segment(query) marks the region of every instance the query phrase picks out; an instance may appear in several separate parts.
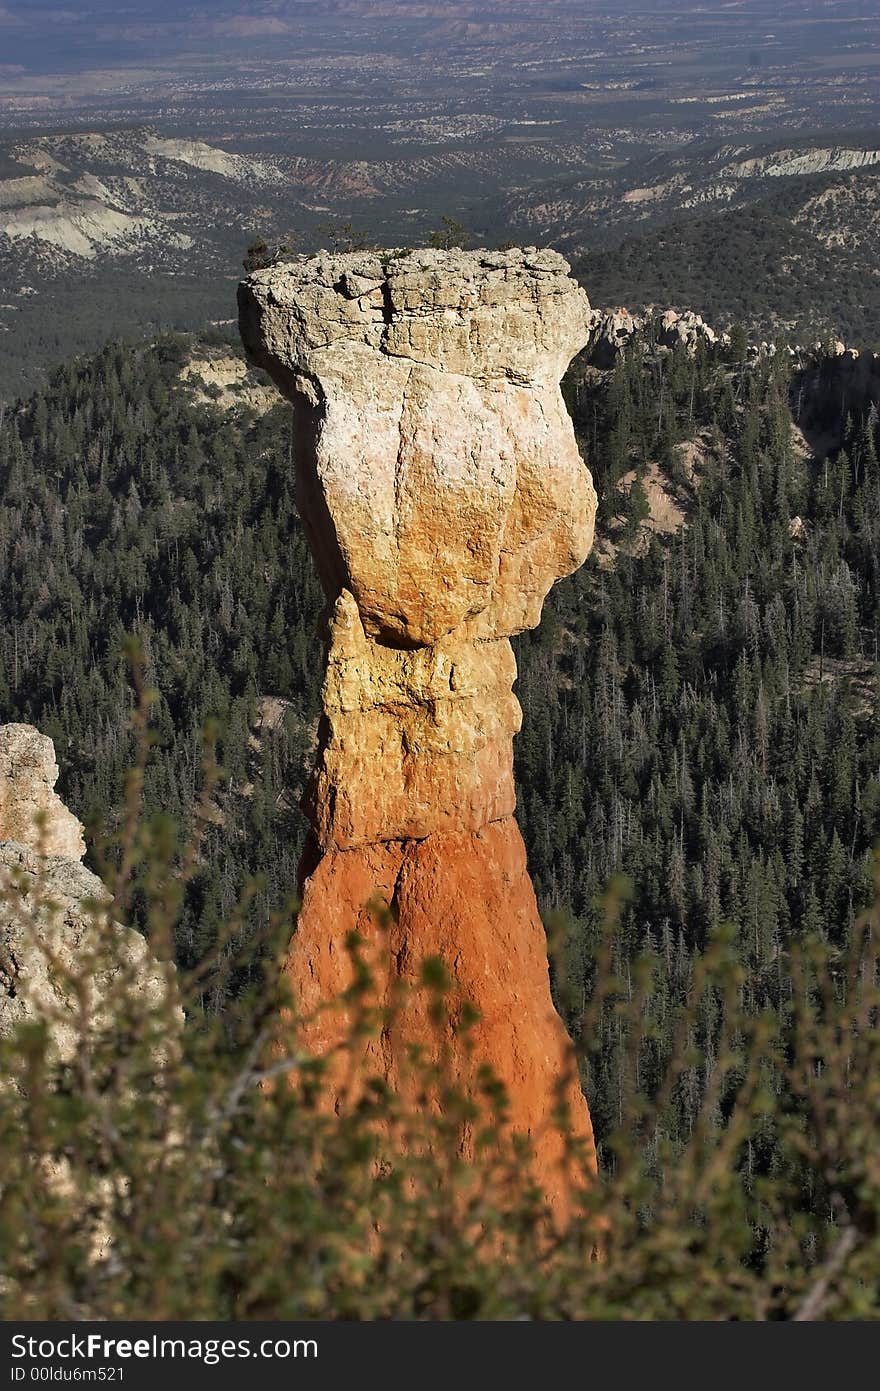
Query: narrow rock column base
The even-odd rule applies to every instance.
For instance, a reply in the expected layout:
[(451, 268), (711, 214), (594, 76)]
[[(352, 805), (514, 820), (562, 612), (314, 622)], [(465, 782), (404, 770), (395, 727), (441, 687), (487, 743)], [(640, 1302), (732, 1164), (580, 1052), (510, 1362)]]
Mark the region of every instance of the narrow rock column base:
[[(554, 1119), (562, 1079), (571, 1133), (580, 1142), (581, 1156), (574, 1175), (579, 1183), (597, 1170), (589, 1112), (579, 1085), (572, 1045), (551, 1000), (544, 932), (527, 868), (523, 841), (515, 820), (510, 816), (474, 832), (438, 832), (418, 841), (388, 842), (326, 853), (305, 881), (302, 909), (285, 968), (300, 1015), (308, 1021), (298, 1029), (298, 1045), (324, 1057), (343, 1040), (352, 1021), (339, 1010), (326, 1007), (352, 984), (352, 961), (344, 943), (351, 932), (358, 932), (375, 982), (371, 1000), (380, 1007), (400, 998), (390, 1028), (364, 1042), (362, 1077), (379, 1076), (405, 1097), (413, 1082), (405, 1062), (408, 1045), (418, 1044), (433, 1054), (452, 1037), (465, 1001), (477, 1006), (480, 1018), (467, 1033), (467, 1048), (458, 1043), (449, 1049), (448, 1076), (469, 1095), (478, 1096), (477, 1071), (487, 1059), (507, 1090), (510, 1130), (527, 1137), (534, 1150), (536, 1175), (558, 1217), (570, 1206), (569, 1176), (563, 1164), (565, 1144)], [(452, 979), (446, 1022), (438, 1029), (429, 1019), (430, 994), (420, 984), (422, 964), (431, 956), (440, 957)], [(343, 1079), (344, 1059), (336, 1076), (331, 1070), (328, 1103), (338, 1109), (356, 1099)], [(368, 906), (382, 900), (392, 910), (386, 916)], [(418, 943), (418, 960), (410, 944)]]

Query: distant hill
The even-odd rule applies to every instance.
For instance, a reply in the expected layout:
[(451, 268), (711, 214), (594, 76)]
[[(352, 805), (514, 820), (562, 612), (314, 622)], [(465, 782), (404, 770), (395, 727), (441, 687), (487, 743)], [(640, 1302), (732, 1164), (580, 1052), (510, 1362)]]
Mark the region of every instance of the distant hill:
[(570, 256), (595, 303), (639, 308), (651, 303), (692, 307), (723, 328), (738, 319), (763, 332), (803, 339), (829, 331), (855, 342), (875, 345), (880, 338), (880, 274), (875, 253), (880, 212), (880, 136), (745, 145), (726, 142), (637, 161), (607, 177), (547, 184), (537, 196), (521, 193), (506, 201), (503, 213), (518, 237), (553, 242)]
[(163, 138), (147, 127), (121, 130), (64, 132), (8, 142), (0, 153), (0, 393), (13, 396), (32, 387), (40, 369), (73, 352), (90, 351), (116, 335), (198, 327), (210, 318), (228, 318), (234, 311), (234, 296), (243, 248), (264, 224), (275, 228), (295, 210), (307, 217), (299, 203), (320, 173), (306, 161), (257, 160), (197, 141)]
[[(245, 247), (258, 236), (273, 240), (293, 233), (296, 246), (308, 249), (367, 237), (382, 243), (423, 241), (452, 201), (498, 185), (513, 155), (442, 151), (377, 159), (314, 158), (276, 151), (239, 150), (134, 126), (121, 129), (62, 131), (0, 141), (0, 399), (29, 391), (47, 368), (71, 353), (92, 351), (113, 337), (167, 330), (195, 330), (210, 319), (228, 319), (235, 311), (235, 288)], [(586, 156), (573, 150), (552, 151), (531, 146), (515, 159), (520, 175), (534, 180), (549, 169), (584, 169)]]
[(880, 277), (875, 254), (880, 195), (880, 140), (865, 135), (777, 142), (690, 144), (614, 166), (610, 151), (572, 142), (490, 140), (486, 132), (458, 148), (430, 142), (436, 135), (429, 116), (420, 125), (422, 147), (377, 145), (374, 158), (298, 154), (266, 137), (222, 143), (171, 135), (148, 126), (39, 133), (0, 144), (0, 400), (28, 392), (52, 364), (71, 353), (90, 352), (112, 337), (196, 329), (207, 321), (231, 319), (243, 251), (254, 238), (281, 239), (303, 250), (368, 242), (409, 245), (423, 242), (449, 211), (466, 222), (475, 242), (496, 245), (511, 240), (558, 246), (571, 257), (595, 304), (691, 306), (721, 328), (739, 318), (763, 333), (788, 333), (802, 340), (826, 331), (863, 344), (875, 344), (880, 333)]
[(853, 235), (851, 242), (824, 240), (803, 223), (786, 217), (778, 203), (766, 201), (718, 215), (683, 218), (643, 234), (627, 237), (612, 249), (592, 251), (573, 259), (574, 268), (596, 304), (637, 309), (653, 304), (692, 308), (721, 329), (739, 321), (772, 338), (779, 335), (801, 344), (832, 335), (859, 346), (880, 347), (880, 276), (872, 250)]
[(665, 224), (683, 215), (721, 212), (762, 202), (773, 202), (804, 225), (827, 237), (836, 235), (839, 226), (853, 223), (857, 238), (864, 241), (875, 230), (880, 195), (880, 134), (873, 132), (830, 134), (794, 140), (691, 142), (663, 152), (637, 158), (597, 178), (546, 180), (538, 198), (528, 189), (517, 190), (505, 200), (501, 215), (521, 233), (547, 239), (573, 250), (605, 244), (625, 231)]

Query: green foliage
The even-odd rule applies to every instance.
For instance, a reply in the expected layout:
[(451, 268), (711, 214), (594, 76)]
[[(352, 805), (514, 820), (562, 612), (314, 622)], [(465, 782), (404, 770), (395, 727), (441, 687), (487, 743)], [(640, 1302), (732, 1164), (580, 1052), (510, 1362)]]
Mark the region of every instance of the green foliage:
[[(843, 417), (831, 398), (805, 427), (823, 437), (836, 434), (844, 447), (818, 464), (807, 458), (792, 434), (789, 400), (801, 394), (778, 359), (731, 373), (718, 361), (656, 359), (639, 343), (606, 381), (574, 373), (566, 389), (585, 452), (595, 471), (602, 519), (616, 513), (615, 484), (626, 471), (658, 458), (679, 440), (698, 438), (703, 453), (694, 484), (685, 490), (688, 523), (675, 537), (619, 552), (612, 570), (592, 562), (554, 591), (542, 629), (517, 641), (524, 726), (515, 746), (520, 818), (542, 908), (572, 915), (556, 987), (579, 1006), (594, 988), (601, 893), (618, 874), (625, 874), (635, 891), (623, 908), (614, 968), (627, 978), (640, 951), (656, 954), (658, 966), (650, 1007), (657, 1029), (655, 1065), (661, 1067), (672, 1046), (670, 1011), (688, 989), (695, 956), (724, 924), (731, 925), (744, 971), (743, 1006), (755, 1018), (768, 1010), (782, 1020), (792, 1000), (791, 951), (809, 932), (841, 951), (871, 893), (870, 852), (880, 830), (877, 815), (878, 722), (877, 667), (880, 486), (875, 409)], [(601, 1142), (616, 1117), (626, 1076), (628, 1043), (614, 1018), (601, 1019), (587, 1043), (584, 1081)], [(682, 1099), (678, 1133), (686, 1133), (704, 1090), (697, 1074)]]
[(270, 245), (261, 237), (256, 238), (248, 247), (243, 260), (243, 267), (246, 273), (266, 268), (284, 260), (290, 260), (297, 254), (298, 236), (296, 232), (290, 232)]
[[(485, 1068), (474, 1094), (464, 1095), (447, 1072), (440, 1043), (456, 1013), (441, 962), (426, 962), (423, 980), (439, 1046), (415, 1053), (397, 1094), (364, 1066), (364, 1044), (394, 1022), (372, 997), (369, 961), (353, 942), (353, 985), (331, 1008), (348, 1022), (335, 1060), (350, 1084), (338, 1115), (325, 1101), (328, 1061), (305, 1054), (297, 1042), (296, 1002), (288, 997), (277, 963), (291, 926), (284, 912), (269, 925), (271, 946), (224, 1027), (199, 1011), (199, 977), (214, 970), (210, 960), (168, 978), (157, 998), (130, 989), (110, 918), (96, 909), (103, 946), (80, 970), (115, 980), (116, 1006), (99, 1023), (80, 1010), (74, 1053), (61, 1062), (53, 1053), (50, 1027), (36, 1019), (0, 1044), (0, 1311), (5, 1319), (515, 1319), (798, 1319), (876, 1315), (880, 1173), (875, 1144), (880, 1108), (876, 909), (862, 920), (842, 953), (810, 937), (791, 953), (792, 993), (784, 1021), (743, 1009), (746, 975), (732, 931), (720, 929), (693, 960), (686, 996), (668, 1015), (675, 1042), (666, 1067), (655, 1068), (657, 953), (642, 952), (625, 978), (613, 969), (619, 892), (607, 897), (594, 989), (583, 1016), (586, 1035), (609, 1010), (629, 1044), (627, 1069), (600, 1179), (584, 1182), (574, 1141), (565, 1145), (572, 1211), (565, 1228), (555, 1225), (528, 1171), (528, 1149), (505, 1130), (503, 1089)], [(157, 820), (140, 820), (135, 794), (117, 848), (135, 873), (117, 875), (114, 912), (144, 892), (154, 952), (165, 958), (176, 933), (167, 845)], [(675, 1129), (683, 1095), (703, 1092), (685, 1135)], [(20, 912), (23, 885), (12, 881), (2, 894)], [(59, 984), (77, 995), (76, 973)], [(181, 1034), (180, 1001), (191, 1013)], [(37, 925), (33, 948), (49, 941)]]
[[(100, 274), (84, 284), (78, 271), (69, 278), (37, 278), (39, 287), (33, 295), (17, 299), (14, 316), (7, 319), (8, 332), (0, 332), (0, 413), (39, 386), (44, 386), (58, 363), (78, 354), (91, 353), (108, 340), (119, 337), (153, 339), (161, 333), (201, 330), (210, 321), (228, 321), (234, 294), (235, 261), (229, 256), (229, 274), (163, 273), (157, 266), (149, 276), (102, 261)], [(6, 265), (0, 248), (0, 281), (15, 286), (22, 276), (14, 258)]]
[(453, 248), (461, 248), (466, 249), (472, 241), (472, 235), (462, 223), (447, 215), (443, 215), (440, 228), (431, 233), (428, 239), (429, 246), (439, 249), (446, 250)]
[[(249, 927), (256, 932), (294, 884), (304, 824), (297, 807), (315, 719), (320, 671), (317, 618), (323, 603), (294, 508), (290, 485), (289, 424), (284, 408), (260, 418), (196, 406), (177, 376), (188, 344), (172, 338), (150, 348), (110, 347), (89, 362), (59, 369), (46, 389), (0, 425), (0, 719), (32, 722), (54, 738), (65, 773), (61, 791), (85, 820), (117, 814), (133, 749), (129, 728), (131, 693), (123, 647), (124, 634), (136, 633), (146, 655), (147, 680), (160, 690), (154, 716), (156, 749), (147, 771), (145, 792), (148, 811), (164, 810), (186, 833), (200, 786), (203, 727), (214, 719), (222, 730), (217, 753), (225, 770), (178, 930), (177, 951), (182, 964), (201, 958), (246, 882), (260, 872), (266, 881), (250, 907)], [(205, 981), (205, 1004), (222, 1004)]]
[[(542, 909), (560, 922), (553, 988), (580, 1049), (603, 1169), (600, 1211), (614, 1213), (619, 1254), (591, 1263), (592, 1218), (553, 1273), (541, 1258), (548, 1232), (535, 1217), (506, 1277), (483, 1246), (501, 1304), (481, 1286), (464, 1304), (489, 1316), (689, 1312), (691, 1316), (787, 1316), (857, 1225), (850, 1291), (834, 1311), (861, 1308), (873, 1250), (856, 1198), (860, 1183), (874, 1204), (866, 1151), (875, 1102), (866, 1069), (825, 1102), (823, 1081), (875, 1063), (843, 1049), (849, 961), (871, 893), (870, 849), (880, 834), (877, 669), (880, 482), (877, 411), (843, 407), (818, 370), (792, 383), (783, 356), (748, 365), (714, 354), (657, 353), (648, 334), (608, 376), (574, 366), (564, 390), (600, 494), (600, 531), (620, 546), (612, 569), (589, 564), (550, 595), (541, 629), (517, 640), (524, 728), (516, 747), (519, 811)], [(125, 773), (136, 755), (122, 635), (139, 634), (154, 702), (154, 749), (142, 772), (146, 818), (166, 812), (162, 855), (178, 870), (179, 898), (170, 931), (199, 1037), (214, 1040), (196, 1070), (211, 1096), (234, 1084), (268, 963), (287, 933), (303, 822), (294, 808), (309, 765), (318, 698), (320, 593), (293, 506), (288, 415), (281, 409), (261, 419), (197, 405), (178, 379), (188, 344), (173, 338), (150, 348), (115, 347), (62, 371), (0, 427), (0, 720), (28, 719), (56, 738), (66, 798), (80, 815), (107, 814), (112, 834), (125, 812)], [(636, 489), (628, 537), (619, 537), (620, 479), (634, 472), (643, 495), (649, 468), (660, 467), (688, 519), (675, 537), (646, 539), (638, 529), (644, 499)], [(361, 1168), (356, 1244), (366, 1268), (362, 1289), (384, 1279), (389, 1303), (409, 1317), (425, 1312), (372, 1258), (370, 1214), (384, 1210)], [(278, 1177), (288, 1121), (269, 1108), (245, 1116), (277, 1160), (258, 1156), (236, 1128), (228, 1162)], [(215, 719), (223, 769), (202, 809), (199, 856), (182, 872), (204, 776), (202, 727)], [(231, 1304), (223, 1232), (209, 1258), (223, 1274), (204, 1307), (308, 1311), (276, 1282), (266, 1302)], [(284, 1271), (290, 1234), (260, 1235), (257, 1222), (233, 1229), (241, 1251), (252, 1243), (264, 1270)], [(321, 1212), (302, 1272), (333, 1222), (323, 1210), (345, 1181), (305, 1165), (308, 1191)], [(603, 892), (622, 873), (630, 885), (609, 938)], [(129, 919), (150, 927), (152, 894), (142, 877), (132, 892)], [(814, 459), (791, 433), (792, 404), (808, 437), (835, 443)], [(794, 1029), (813, 1030), (813, 1064), (794, 1068)], [(450, 1271), (416, 1233), (394, 1228), (432, 1270)], [(315, 1309), (358, 1308), (335, 1282)], [(702, 986), (705, 959), (737, 988)], [(834, 1143), (851, 1178), (830, 1181)], [(420, 1207), (438, 1221), (441, 1180)], [(747, 1082), (752, 1049), (765, 1060), (759, 1083)], [(427, 963), (427, 989), (443, 988), (439, 965)], [(308, 1206), (302, 1192), (290, 1201), (300, 1223)], [(423, 1307), (452, 1308), (446, 1290)], [(455, 1261), (465, 1261), (462, 1232), (455, 1230)], [(697, 449), (696, 471), (685, 465), (684, 445)], [(265, 1219), (265, 1199), (244, 1201)], [(182, 1293), (161, 1308), (186, 1308)]]
[(328, 239), (332, 250), (337, 253), (348, 253), (370, 249), (374, 248), (374, 243), (369, 232), (364, 228), (359, 227), (349, 220), (341, 223), (329, 222), (319, 225), (317, 232), (320, 237)]

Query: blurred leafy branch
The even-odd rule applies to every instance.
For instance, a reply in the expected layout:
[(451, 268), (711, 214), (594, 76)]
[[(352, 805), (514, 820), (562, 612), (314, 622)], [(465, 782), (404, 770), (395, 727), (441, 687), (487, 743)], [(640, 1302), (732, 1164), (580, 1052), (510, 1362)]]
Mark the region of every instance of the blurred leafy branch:
[[(626, 882), (614, 882), (607, 893), (592, 994), (580, 1013), (586, 1093), (596, 1064), (588, 1045), (609, 1022), (620, 1034), (625, 1056), (616, 1122), (602, 1138), (600, 1178), (573, 1188), (571, 1221), (556, 1227), (528, 1165), (527, 1144), (506, 1130), (504, 1087), (484, 1068), (475, 1096), (455, 1087), (440, 1049), (411, 1055), (412, 1078), (398, 1094), (377, 1077), (358, 1075), (366, 1037), (389, 1025), (391, 1006), (376, 1005), (366, 944), (351, 938), (352, 986), (326, 1009), (343, 1009), (349, 1028), (340, 1049), (356, 1085), (338, 1116), (322, 1100), (331, 1059), (307, 1056), (297, 1048), (297, 1014), (281, 968), (297, 905), (275, 915), (261, 942), (238, 936), (246, 901), (239, 904), (208, 958), (187, 972), (172, 968), (174, 929), (218, 777), (210, 729), (206, 734), (202, 801), (189, 844), (176, 854), (174, 828), (140, 808), (154, 696), (133, 650), (138, 757), (128, 779), (125, 817), (102, 850), (112, 901), (91, 906), (101, 954), (114, 970), (117, 1007), (92, 1017), (84, 1004), (97, 961), (87, 954), (62, 987), (80, 1001), (74, 1056), (58, 1060), (49, 1020), (32, 1020), (0, 1043), (0, 1307), (3, 1318), (807, 1319), (867, 1317), (877, 1313), (880, 1196), (877, 938), (880, 894), (843, 951), (809, 938), (791, 948), (789, 1012), (755, 1017), (743, 1008), (743, 970), (731, 932), (721, 928), (694, 962), (689, 989), (670, 1030), (651, 1016), (656, 959), (646, 951), (626, 973), (618, 969), (616, 934)], [(140, 895), (151, 951), (165, 966), (166, 988), (149, 999), (138, 993), (114, 926)], [(251, 952), (250, 987), (221, 1018), (201, 1011), (199, 987), (205, 974), (236, 963), (241, 951)], [(3, 898), (31, 918), (36, 947), (51, 956), (51, 902), (40, 900), (39, 884), (10, 877)], [(450, 985), (441, 961), (425, 961), (421, 979), (438, 1032), (450, 1015)], [(565, 997), (564, 923), (550, 924), (558, 993)]]

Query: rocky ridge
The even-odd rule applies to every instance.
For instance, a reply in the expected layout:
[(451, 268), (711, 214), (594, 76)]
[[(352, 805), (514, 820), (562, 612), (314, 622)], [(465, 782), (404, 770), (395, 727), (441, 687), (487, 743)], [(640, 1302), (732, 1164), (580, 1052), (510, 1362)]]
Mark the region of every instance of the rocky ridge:
[(32, 727), (24, 724), (0, 725), (0, 842), (20, 842), (44, 855), (80, 861), (85, 853), (82, 825), (65, 806), (54, 790), (59, 774), (52, 741)]
[[(600, 370), (610, 370), (637, 337), (642, 337), (656, 349), (672, 351), (678, 347), (693, 356), (700, 346), (710, 350), (730, 348), (731, 336), (726, 332), (718, 332), (695, 311), (670, 308), (661, 311), (652, 306), (643, 312), (633, 312), (625, 307), (592, 310), (588, 322), (589, 335), (581, 361)], [(880, 393), (880, 353), (847, 345), (842, 339), (834, 338), (827, 342), (817, 340), (808, 345), (790, 345), (783, 348), (798, 370), (820, 371), (835, 378), (842, 385), (848, 384), (865, 399), (877, 400)], [(749, 343), (747, 353), (749, 359), (773, 356), (779, 351), (775, 342), (763, 340)]]
[(701, 343), (705, 346), (726, 345), (730, 340), (728, 334), (717, 334), (699, 315), (689, 310), (681, 311), (671, 308), (661, 312), (651, 309), (643, 313), (633, 313), (625, 307), (609, 309), (596, 309), (591, 312), (588, 323), (589, 337), (584, 352), (590, 365), (603, 369), (610, 369), (635, 337), (649, 330), (657, 346), (670, 349), (681, 347), (690, 355), (694, 354)]
[(81, 825), (53, 790), (58, 774), (52, 741), (29, 725), (0, 725), (0, 1038), (9, 1038), (25, 1022), (42, 1022), (48, 1027), (51, 1053), (60, 1062), (71, 1062), (84, 1035), (115, 1026), (124, 1016), (142, 1018), (154, 1010), (162, 1010), (161, 1018), (182, 1021), (181, 1011), (162, 1009), (173, 986), (168, 968), (154, 959), (142, 934), (112, 921), (107, 913), (112, 897), (100, 879), (81, 863), (85, 848)]

